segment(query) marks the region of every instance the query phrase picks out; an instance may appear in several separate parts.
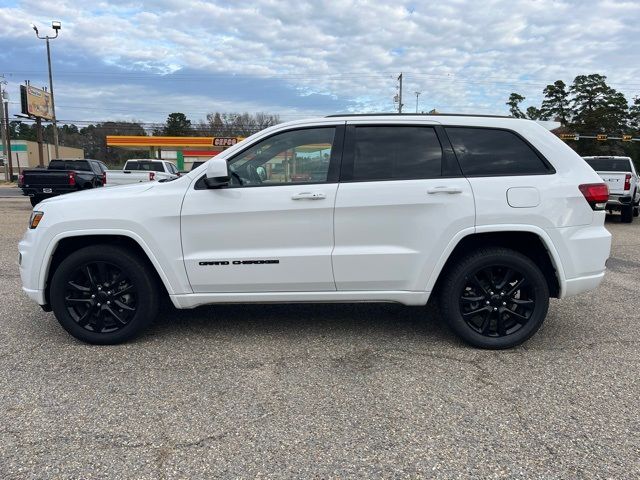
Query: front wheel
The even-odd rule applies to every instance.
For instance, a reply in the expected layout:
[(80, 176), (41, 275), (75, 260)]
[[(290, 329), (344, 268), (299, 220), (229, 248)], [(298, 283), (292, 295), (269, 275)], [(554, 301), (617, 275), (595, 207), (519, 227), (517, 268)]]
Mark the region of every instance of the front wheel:
[(476, 347), (491, 349), (504, 349), (514, 347), (528, 340), (541, 326), (546, 316), (549, 303), (549, 291), (545, 277), (533, 261), (520, 253), (506, 248), (484, 248), (462, 258), (446, 272), (441, 292), (441, 310), (450, 327), (466, 342)]
[(74, 337), (85, 342), (95, 344), (117, 344), (133, 338), (146, 328), (156, 316), (158, 308), (158, 290), (154, 276), (147, 265), (137, 256), (125, 249), (110, 245), (97, 245), (81, 249), (68, 256), (59, 266), (51, 279), (50, 300), (53, 311), (61, 326)]
[(42, 201), (42, 198), (38, 196), (31, 196), (29, 197), (32, 207), (35, 207), (38, 203)]

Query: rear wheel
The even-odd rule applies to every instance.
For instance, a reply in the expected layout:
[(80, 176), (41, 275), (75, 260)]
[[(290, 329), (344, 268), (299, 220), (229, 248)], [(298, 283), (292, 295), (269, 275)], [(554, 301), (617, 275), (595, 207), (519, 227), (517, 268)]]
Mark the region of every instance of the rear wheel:
[(60, 324), (68, 333), (85, 342), (96, 344), (117, 344), (135, 337), (150, 324), (157, 314), (158, 304), (157, 286), (153, 274), (142, 260), (125, 249), (109, 245), (97, 245), (84, 248), (72, 254), (63, 261), (54, 274), (51, 282), (50, 299), (53, 311)]
[(621, 221), (624, 223), (632, 223), (634, 215), (633, 214), (634, 207), (631, 205), (624, 205), (621, 209)]
[(441, 310), (450, 327), (466, 342), (479, 348), (502, 349), (514, 347), (526, 341), (540, 328), (546, 316), (549, 302), (549, 291), (545, 277), (533, 261), (520, 253), (506, 248), (486, 248), (475, 252), (461, 259), (446, 273), (441, 292)]

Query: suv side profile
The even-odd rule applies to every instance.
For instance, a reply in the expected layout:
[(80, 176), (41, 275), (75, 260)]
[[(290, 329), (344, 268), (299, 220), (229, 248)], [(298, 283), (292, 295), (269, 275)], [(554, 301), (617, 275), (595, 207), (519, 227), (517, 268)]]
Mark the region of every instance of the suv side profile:
[(47, 311), (52, 309), (60, 324), (74, 337), (90, 343), (111, 344), (128, 340), (143, 331), (155, 317), (161, 296), (168, 296), (176, 308), (192, 308), (204, 304), (257, 302), (397, 302), (407, 305), (425, 305), (434, 294), (451, 329), (473, 347), (500, 349), (522, 344), (538, 330), (546, 317), (550, 297), (563, 298), (596, 288), (603, 279), (612, 238), (604, 225), (608, 189), (595, 172), (567, 145), (535, 122), (511, 118), (480, 116), (367, 115), (326, 117), (277, 125), (245, 139), (174, 182), (142, 184), (80, 193), (43, 201), (33, 213), (29, 228), (19, 245), (23, 290)]

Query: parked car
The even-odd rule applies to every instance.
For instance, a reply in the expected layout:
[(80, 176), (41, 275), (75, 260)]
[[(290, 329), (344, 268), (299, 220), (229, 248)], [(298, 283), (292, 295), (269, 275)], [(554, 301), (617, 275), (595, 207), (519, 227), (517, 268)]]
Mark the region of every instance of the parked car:
[(168, 297), (176, 308), (192, 308), (203, 304), (257, 302), (396, 302), (408, 305), (425, 305), (432, 295), (440, 302), (442, 316), (462, 339), (478, 348), (510, 348), (527, 340), (540, 328), (546, 316), (550, 297), (564, 298), (596, 288), (603, 279), (612, 237), (604, 226), (608, 187), (571, 148), (543, 127), (529, 120), (481, 116), (372, 115), (331, 117), (279, 124), (245, 139), (175, 181), (93, 191), (44, 201), (35, 211), (19, 247), (23, 291), (47, 311), (52, 310), (62, 326), (75, 337), (89, 343), (112, 344), (128, 340), (146, 328), (156, 315), (162, 297)]
[(621, 221), (627, 223), (631, 223), (634, 217), (638, 217), (640, 213), (640, 185), (639, 178), (634, 163), (630, 157), (618, 156), (588, 156), (582, 158), (594, 169), (607, 185), (609, 189), (609, 198), (606, 207), (607, 211), (619, 211), (621, 214)]
[(24, 169), (18, 177), (18, 186), (22, 189), (23, 195), (29, 196), (33, 207), (44, 199), (63, 194), (83, 190), (103, 187), (107, 167), (102, 161), (90, 159), (70, 160), (64, 159), (53, 159), (46, 168)]
[(108, 170), (105, 177), (106, 179), (105, 185), (108, 186), (120, 185), (153, 181), (161, 181), (172, 180), (180, 176), (180, 174), (176, 166), (171, 162), (165, 160), (131, 159), (126, 162), (124, 167), (121, 171), (117, 170)]

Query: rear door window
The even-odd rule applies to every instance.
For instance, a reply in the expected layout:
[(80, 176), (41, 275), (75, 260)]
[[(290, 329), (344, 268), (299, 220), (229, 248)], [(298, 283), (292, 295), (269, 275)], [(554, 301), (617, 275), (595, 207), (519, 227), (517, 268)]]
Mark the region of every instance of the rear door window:
[(446, 131), (459, 162), (462, 171), (465, 176), (535, 175), (553, 173), (553, 169), (549, 167), (537, 152), (519, 136), (513, 132), (506, 130), (483, 128), (457, 127), (447, 127)]
[(442, 148), (433, 127), (413, 126), (356, 126), (353, 144), (353, 166), (352, 181), (359, 181), (398, 180), (409, 179), (422, 179), (440, 177), (442, 169)]

